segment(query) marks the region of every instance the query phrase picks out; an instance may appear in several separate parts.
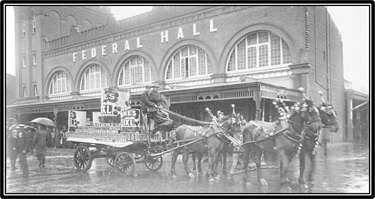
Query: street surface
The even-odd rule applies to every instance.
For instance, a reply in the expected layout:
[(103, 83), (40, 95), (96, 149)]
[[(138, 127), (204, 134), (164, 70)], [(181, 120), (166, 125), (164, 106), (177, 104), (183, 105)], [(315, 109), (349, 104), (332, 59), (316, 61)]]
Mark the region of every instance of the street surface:
[[(30, 171), (29, 177), (21, 177), (22, 172), (17, 162), (18, 169), (14, 172), (10, 168), (10, 162), (7, 158), (5, 194), (22, 193), (40, 193), (44, 194), (53, 193), (146, 193), (239, 193), (279, 193), (280, 189), (279, 182), (279, 171), (277, 162), (266, 161), (266, 168), (262, 170), (264, 176), (268, 183), (268, 187), (263, 187), (258, 183), (255, 170), (249, 173), (252, 177), (251, 184), (245, 185), (242, 180), (244, 173), (237, 174), (228, 179), (222, 175), (222, 167), (217, 168), (221, 176), (220, 180), (210, 183), (205, 176), (197, 176), (193, 179), (189, 178), (184, 169), (180, 156), (176, 164), (177, 179), (170, 174), (171, 154), (165, 154), (162, 168), (156, 172), (149, 171), (142, 162), (136, 165), (136, 176), (132, 177), (122, 176), (115, 168), (111, 168), (104, 159), (95, 159), (91, 168), (88, 172), (81, 172), (76, 169), (73, 162), (74, 149), (48, 149), (46, 168), (39, 168), (36, 159), (32, 154), (27, 157)], [(299, 161), (297, 157), (293, 158), (288, 175), (290, 185), (293, 193), (369, 193), (369, 146), (365, 144), (353, 143), (328, 143), (328, 155), (324, 157), (322, 148), (318, 148), (317, 165), (315, 176), (315, 185), (306, 190), (300, 189), (297, 180), (299, 173)], [(227, 166), (228, 172), (232, 163), (231, 158), (228, 158)], [(305, 177), (310, 168), (308, 159), (306, 164)], [(202, 163), (205, 172), (207, 168), (208, 163)], [(190, 157), (189, 162), (192, 170), (192, 162)], [(237, 169), (241, 169), (243, 165), (239, 165)]]

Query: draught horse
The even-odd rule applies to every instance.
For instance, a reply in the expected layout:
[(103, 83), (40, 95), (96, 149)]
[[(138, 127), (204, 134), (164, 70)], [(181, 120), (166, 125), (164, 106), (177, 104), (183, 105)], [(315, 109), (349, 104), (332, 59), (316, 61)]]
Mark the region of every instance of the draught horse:
[[(171, 174), (176, 178), (175, 165), (176, 161), (179, 154), (182, 149), (183, 151), (183, 163), (185, 167), (186, 172), (191, 178), (195, 177), (189, 168), (188, 163), (189, 151), (197, 153), (198, 157), (198, 161), (200, 161), (204, 154), (208, 153), (209, 160), (207, 176), (209, 181), (215, 181), (215, 179), (218, 179), (216, 175), (217, 174), (216, 167), (213, 166), (217, 163), (218, 159), (225, 149), (228, 135), (230, 136), (234, 133), (240, 132), (242, 129), (240, 122), (241, 115), (233, 112), (231, 115), (225, 116), (222, 118), (220, 123), (214, 122), (209, 125), (201, 127), (187, 125), (183, 125), (179, 126), (176, 130), (176, 138), (175, 142), (179, 142), (182, 144), (186, 144), (190, 142), (196, 141), (192, 143), (182, 147), (177, 148), (174, 152), (172, 158)], [(226, 170), (225, 161), (223, 170)], [(201, 170), (199, 163), (198, 165), (198, 170)]]
[[(319, 131), (314, 131), (309, 128), (307, 128), (301, 151), (299, 155), (300, 167), (300, 174), (298, 180), (300, 187), (304, 189), (308, 188), (308, 187), (303, 178), (303, 174), (305, 169), (305, 159), (306, 153), (310, 159), (311, 167), (308, 176), (308, 181), (313, 185), (313, 174), (315, 170), (316, 160), (315, 162), (316, 154), (316, 149), (318, 146), (318, 141)], [(329, 132), (337, 132), (339, 128), (338, 125), (338, 121), (336, 112), (331, 104), (327, 103), (324, 99), (322, 94), (320, 91), (321, 99), (321, 104), (318, 108), (319, 110), (321, 120), (323, 124), (323, 128), (329, 128)]]
[[(248, 166), (250, 153), (253, 149), (255, 153), (255, 162), (257, 170), (258, 180), (264, 185), (268, 185), (267, 181), (263, 178), (260, 161), (262, 154), (262, 150), (269, 152), (276, 152), (280, 162), (280, 180), (281, 192), (286, 193), (292, 191), (288, 184), (287, 176), (289, 165), (294, 155), (298, 154), (301, 141), (303, 129), (307, 126), (313, 131), (317, 131), (322, 127), (319, 111), (312, 101), (307, 98), (304, 98), (303, 102), (295, 105), (293, 110), (289, 114), (287, 118), (288, 128), (283, 128), (275, 123), (270, 123), (265, 127), (257, 121), (250, 121), (244, 128), (242, 132), (243, 134), (243, 144), (244, 152), (243, 156), (245, 173), (244, 179), (245, 183), (249, 182), (248, 171)], [(268, 133), (265, 129), (271, 130), (276, 130), (270, 133)]]

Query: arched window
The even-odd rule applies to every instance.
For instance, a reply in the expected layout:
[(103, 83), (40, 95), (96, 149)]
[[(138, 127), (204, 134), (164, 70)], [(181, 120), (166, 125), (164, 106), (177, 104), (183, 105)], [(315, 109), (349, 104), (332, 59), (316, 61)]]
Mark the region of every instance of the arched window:
[(81, 79), (80, 86), (80, 90), (92, 90), (96, 89), (103, 88), (107, 87), (107, 74), (103, 68), (97, 64), (91, 64), (86, 70), (83, 75)]
[(290, 50), (288, 46), (284, 40), (278, 36), (272, 33), (264, 31), (259, 31), (261, 32), (252, 33), (246, 36), (238, 42), (236, 46), (232, 50), (227, 63), (227, 72), (238, 71), (256, 68), (275, 66), (281, 66), (288, 65), (292, 63)]
[(53, 77), (49, 87), (49, 93), (50, 95), (57, 94), (68, 93), (72, 91), (71, 88), (71, 80), (69, 76), (65, 73), (61, 71), (58, 71)]
[(34, 15), (32, 18), (32, 32), (35, 33), (36, 33), (36, 19)]
[(27, 90), (26, 86), (23, 86), (23, 97), (27, 97)]
[(137, 83), (144, 83), (151, 82), (151, 65), (149, 61), (147, 61), (144, 57), (136, 55), (138, 56), (132, 56), (126, 60), (121, 69), (118, 81), (118, 86), (129, 85)]
[(166, 80), (172, 79), (176, 79), (188, 77), (193, 77), (206, 75), (212, 73), (212, 64), (210, 59), (206, 52), (202, 48), (195, 46), (184, 46), (179, 50), (175, 53), (169, 61), (166, 73)]

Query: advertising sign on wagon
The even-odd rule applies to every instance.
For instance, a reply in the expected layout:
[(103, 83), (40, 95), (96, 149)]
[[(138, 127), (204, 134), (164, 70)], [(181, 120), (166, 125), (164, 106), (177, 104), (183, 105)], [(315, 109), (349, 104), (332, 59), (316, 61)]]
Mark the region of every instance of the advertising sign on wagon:
[(86, 126), (86, 112), (84, 111), (69, 111), (69, 115), (68, 122), (69, 131), (73, 131), (78, 128)]

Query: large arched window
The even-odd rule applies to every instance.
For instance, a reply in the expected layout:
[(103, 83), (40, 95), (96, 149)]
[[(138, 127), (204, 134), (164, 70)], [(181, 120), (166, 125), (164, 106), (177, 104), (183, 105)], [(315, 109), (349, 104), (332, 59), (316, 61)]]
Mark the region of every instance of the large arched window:
[(212, 73), (212, 64), (210, 59), (206, 52), (202, 48), (195, 46), (184, 46), (179, 50), (175, 53), (169, 61), (166, 73), (166, 79), (168, 80), (173, 79), (177, 79), (187, 77), (193, 77), (205, 75)]
[(232, 50), (227, 63), (227, 72), (245, 70), (249, 69), (266, 67), (275, 66), (282, 66), (291, 64), (291, 54), (290, 50), (288, 46), (284, 40), (278, 36), (270, 32), (262, 31), (252, 33), (246, 36), (238, 42), (236, 46)]
[(132, 56), (126, 60), (121, 69), (118, 81), (118, 86), (129, 85), (137, 83), (144, 83), (151, 82), (151, 65), (149, 61), (143, 57), (141, 56)]
[(91, 64), (86, 70), (83, 75), (81, 79), (80, 86), (80, 90), (92, 90), (96, 89), (103, 88), (107, 87), (107, 74), (103, 68), (97, 64)]
[(71, 88), (71, 80), (69, 76), (64, 72), (62, 71), (57, 71), (53, 77), (49, 87), (49, 94), (52, 95), (57, 94), (68, 93), (72, 91)]

